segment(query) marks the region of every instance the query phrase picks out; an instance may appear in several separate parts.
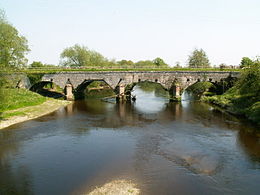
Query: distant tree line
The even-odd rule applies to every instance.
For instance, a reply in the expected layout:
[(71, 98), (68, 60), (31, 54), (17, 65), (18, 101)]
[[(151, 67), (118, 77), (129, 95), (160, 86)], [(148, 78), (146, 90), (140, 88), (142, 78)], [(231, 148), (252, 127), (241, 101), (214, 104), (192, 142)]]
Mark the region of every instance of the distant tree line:
[(127, 68), (144, 67), (168, 67), (168, 66), (164, 61), (164, 60), (158, 57), (151, 61), (152, 60), (144, 60), (136, 62), (134, 62), (130, 60), (119, 60), (121, 61), (110, 60), (106, 58), (101, 54), (95, 51), (89, 49), (85, 46), (80, 46), (82, 45), (75, 44), (75, 45), (64, 49), (60, 56), (61, 60), (60, 64), (61, 66), (72, 67), (92, 67), (96, 66), (101, 67), (123, 67)]

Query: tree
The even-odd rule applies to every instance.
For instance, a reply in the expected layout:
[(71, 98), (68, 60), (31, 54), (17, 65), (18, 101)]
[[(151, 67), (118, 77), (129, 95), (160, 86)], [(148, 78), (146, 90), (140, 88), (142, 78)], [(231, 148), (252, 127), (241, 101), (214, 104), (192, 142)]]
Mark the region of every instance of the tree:
[(26, 65), (27, 61), (28, 61), (26, 57), (25, 56), (30, 50), (29, 51), (28, 43), (27, 39), (23, 36), (19, 35), (17, 29), (7, 22), (3, 11), (0, 10), (0, 66), (7, 68), (20, 67)]
[(42, 62), (38, 61), (33, 61), (30, 65), (30, 67), (35, 68), (44, 67), (45, 66)]
[(240, 68), (244, 68), (252, 66), (254, 63), (252, 59), (251, 61), (251, 59), (247, 57), (243, 57), (240, 64)]
[(153, 61), (149, 60), (142, 60), (135, 63), (136, 68), (137, 67), (142, 67), (140, 68), (145, 67), (150, 67), (154, 66), (154, 65)]
[(134, 63), (133, 61), (129, 60), (122, 60), (117, 62), (120, 66), (127, 67), (133, 67)]
[(98, 52), (89, 50), (87, 47), (76, 44), (76, 45), (64, 49), (60, 56), (62, 60), (61, 63), (61, 65), (68, 66), (72, 66), (70, 67), (77, 66), (103, 66), (107, 64), (108, 62), (108, 60), (106, 59), (99, 53)]
[(165, 66), (163, 67), (168, 66), (164, 61), (164, 60), (158, 57), (157, 58), (153, 60), (153, 62), (156, 66), (161, 67), (162, 67)]
[(195, 49), (189, 57), (188, 62), (189, 67), (192, 68), (206, 68), (210, 67), (209, 59), (208, 58), (205, 52), (201, 48), (200, 50), (196, 49)]

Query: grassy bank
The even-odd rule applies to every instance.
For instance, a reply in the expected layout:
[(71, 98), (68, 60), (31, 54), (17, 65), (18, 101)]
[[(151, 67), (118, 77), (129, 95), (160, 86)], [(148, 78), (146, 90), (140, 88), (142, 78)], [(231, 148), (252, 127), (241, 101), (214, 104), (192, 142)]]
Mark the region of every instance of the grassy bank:
[(43, 103), (48, 99), (38, 94), (25, 89), (10, 89), (6, 88), (1, 90), (3, 101), (0, 102), (0, 112), (3, 112), (20, 108), (29, 106), (33, 106), (38, 105)]
[(19, 110), (19, 109), (31, 106), (34, 106), (39, 105), (43, 103), (48, 99), (38, 94), (25, 89), (1, 88), (1, 89), (0, 94), (1, 92), (0, 111), (0, 120), (5, 119), (7, 119), (16, 116), (24, 116), (27, 114), (23, 111)]
[(249, 68), (244, 70), (241, 75), (240, 79), (236, 83), (234, 87), (230, 88), (227, 92), (222, 95), (220, 95), (209, 97), (203, 97), (202, 100), (208, 102), (212, 103), (221, 107), (227, 110), (228, 112), (239, 115), (244, 116), (250, 120), (260, 125), (260, 62), (254, 62), (256, 63)]
[(7, 127), (14, 124), (22, 122), (42, 116), (50, 113), (58, 109), (63, 106), (65, 106), (71, 103), (67, 101), (61, 100), (56, 100), (51, 98), (47, 98), (42, 96), (38, 94), (25, 89), (16, 89), (2, 88), (1, 91), (4, 99), (0, 102), (0, 129)]

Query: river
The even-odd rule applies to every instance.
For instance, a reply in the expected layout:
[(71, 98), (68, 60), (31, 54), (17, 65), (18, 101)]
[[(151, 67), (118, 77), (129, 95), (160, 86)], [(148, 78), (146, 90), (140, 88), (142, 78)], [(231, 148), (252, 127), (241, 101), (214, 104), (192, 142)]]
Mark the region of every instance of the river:
[(108, 182), (119, 179), (132, 180), (141, 190), (142, 194), (260, 194), (260, 134), (256, 132), (257, 128), (247, 122), (220, 111), (207, 104), (187, 100), (180, 103), (169, 103), (167, 98), (153, 90), (144, 90), (136, 85), (133, 92), (137, 98), (136, 103), (118, 104), (94, 100), (78, 101), (53, 113), (40, 118), (15, 125), (0, 131), (0, 194), (32, 194), (41, 195), (80, 194), (91, 190)]

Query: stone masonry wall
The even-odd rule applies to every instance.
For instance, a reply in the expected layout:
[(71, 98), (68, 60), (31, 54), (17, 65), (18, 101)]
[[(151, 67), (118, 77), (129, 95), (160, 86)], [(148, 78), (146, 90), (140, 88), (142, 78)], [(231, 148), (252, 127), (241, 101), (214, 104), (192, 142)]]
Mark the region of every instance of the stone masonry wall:
[(122, 71), (120, 72), (113, 71), (109, 72), (63, 72), (51, 74), (45, 74), (42, 79), (42, 81), (49, 81), (52, 79), (54, 83), (58, 85), (63, 88), (65, 87), (66, 83), (69, 79), (74, 88), (81, 84), (85, 80), (103, 80), (114, 89), (115, 89), (117, 85), (126, 85), (143, 81), (148, 81), (160, 83), (165, 89), (170, 89), (174, 82), (176, 82), (182, 87), (180, 88), (185, 88), (199, 80), (202, 81), (218, 81), (229, 76), (235, 77), (239, 77), (240, 73), (238, 72), (224, 72), (220, 71), (216, 72), (199, 72), (191, 71), (193, 72), (185, 71), (137, 71), (139, 72), (131, 71)]

